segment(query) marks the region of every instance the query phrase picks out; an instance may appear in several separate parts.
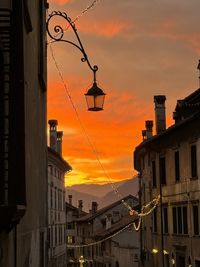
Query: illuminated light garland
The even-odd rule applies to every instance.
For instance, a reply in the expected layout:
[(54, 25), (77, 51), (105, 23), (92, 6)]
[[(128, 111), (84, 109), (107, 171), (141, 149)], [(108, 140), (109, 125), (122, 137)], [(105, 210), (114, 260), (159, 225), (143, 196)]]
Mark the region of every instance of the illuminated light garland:
[(76, 245), (71, 245), (67, 244), (67, 248), (80, 248), (92, 246), (100, 244), (103, 242), (104, 242), (116, 236), (122, 232), (126, 229), (132, 226), (134, 224), (132, 223), (131, 223), (127, 225), (123, 228), (112, 235), (105, 238), (99, 241), (93, 242), (88, 244)]
[[(156, 207), (159, 203), (160, 201), (160, 195), (157, 196), (157, 197), (147, 204), (148, 205), (143, 206), (142, 211), (142, 212), (137, 215), (143, 217), (149, 215)], [(150, 211), (149, 209), (146, 213), (145, 210), (145, 209), (149, 208), (150, 206)]]
[(137, 226), (135, 222), (134, 221), (133, 226), (135, 231), (138, 232), (140, 230), (142, 219), (142, 217), (139, 217), (138, 224)]
[[(126, 229), (132, 226), (133, 226), (135, 231), (139, 231), (141, 226), (142, 218), (145, 216), (149, 215), (156, 207), (160, 201), (160, 194), (158, 197), (154, 199), (146, 205), (142, 207), (141, 212), (142, 213), (138, 213), (138, 212), (134, 210), (130, 211), (129, 215), (130, 214), (132, 216), (134, 215), (139, 216), (139, 220), (137, 225), (137, 227), (135, 222), (129, 224), (114, 234), (102, 240), (94, 242), (88, 244), (78, 245), (67, 245), (68, 248), (80, 248), (92, 246), (97, 245), (114, 237), (119, 234)], [(152, 204), (153, 206), (148, 212), (144, 212), (144, 209), (150, 207)]]

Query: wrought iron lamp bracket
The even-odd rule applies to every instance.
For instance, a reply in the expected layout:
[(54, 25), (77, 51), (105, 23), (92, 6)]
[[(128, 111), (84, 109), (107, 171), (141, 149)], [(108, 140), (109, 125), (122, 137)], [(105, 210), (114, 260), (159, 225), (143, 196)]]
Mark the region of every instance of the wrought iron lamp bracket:
[[(94, 78), (94, 82), (96, 82), (96, 73), (98, 69), (98, 66), (96, 65), (92, 66), (89, 60), (81, 41), (76, 28), (75, 24), (68, 15), (64, 12), (57, 11), (53, 11), (49, 16), (47, 20), (46, 25), (47, 32), (49, 36), (52, 40), (51, 39), (51, 43), (59, 41), (65, 42), (70, 44), (79, 49), (83, 55), (83, 56), (81, 59), (82, 62), (87, 62), (87, 63), (89, 67), (93, 72)], [(68, 25), (69, 26), (64, 29), (62, 25), (55, 25), (55, 26), (51, 28), (50, 25), (50, 23), (51, 19), (57, 17), (55, 16), (60, 17), (67, 21)], [(64, 35), (65, 31), (70, 27), (71, 27), (76, 36), (78, 43), (78, 44), (75, 43), (64, 38)]]

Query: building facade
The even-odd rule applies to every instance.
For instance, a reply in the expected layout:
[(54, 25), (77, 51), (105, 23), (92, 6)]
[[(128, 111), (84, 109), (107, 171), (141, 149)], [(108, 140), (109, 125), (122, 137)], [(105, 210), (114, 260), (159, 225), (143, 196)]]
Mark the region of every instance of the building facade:
[[(129, 215), (127, 208), (123, 204), (121, 200), (120, 200), (104, 208), (97, 210), (97, 203), (92, 201), (92, 208), (90, 213), (76, 220), (77, 228), (77, 243), (74, 245), (81, 245), (97, 243), (91, 246), (81, 247), (77, 249), (77, 259), (83, 257), (86, 266), (92, 267), (96, 266), (101, 267), (138, 267), (139, 239), (138, 233), (131, 228), (128, 227), (120, 232), (122, 229), (135, 221), (134, 217)], [(138, 199), (130, 195), (123, 199), (135, 210), (138, 206)]]
[(0, 0), (0, 121), (1, 125), (0, 130), (0, 244), (0, 266), (7, 266), (5, 267), (18, 266), (22, 267), (29, 266), (46, 266), (47, 262), (46, 244), (47, 210), (47, 149), (46, 126), (46, 30), (45, 26), (46, 20), (46, 11), (47, 5), (46, 1), (36, 0)]
[(57, 131), (57, 120), (49, 120), (50, 132), (49, 130), (50, 143), (50, 147), (48, 147), (48, 247), (49, 247), (48, 251), (49, 267), (66, 267), (66, 223), (65, 200), (65, 174), (71, 170), (70, 166), (62, 157), (62, 137), (63, 133), (61, 131)]
[(84, 201), (80, 200), (79, 201), (78, 207), (75, 207), (72, 203), (72, 195), (68, 195), (68, 202), (66, 202), (66, 232), (67, 252), (67, 267), (78, 267), (80, 266), (79, 259), (80, 256), (79, 249), (71, 247), (69, 246), (71, 245), (78, 244), (78, 238), (77, 234), (78, 232), (76, 220), (79, 218), (86, 215), (87, 213), (83, 211), (83, 202)]
[(164, 266), (167, 267), (184, 267), (189, 266), (200, 267), (200, 224), (200, 205), (199, 201), (200, 197), (200, 111), (200, 88), (188, 96), (183, 99), (178, 101), (175, 109), (174, 116), (175, 123), (166, 130), (165, 107), (165, 96), (154, 96), (155, 107), (156, 135), (152, 135), (153, 121), (146, 121), (146, 130), (143, 131), (143, 142), (134, 150), (134, 167), (139, 172), (140, 182), (140, 200), (142, 205), (147, 203), (160, 194), (161, 200), (160, 204), (151, 215), (144, 218), (141, 233), (141, 266), (156, 267)]

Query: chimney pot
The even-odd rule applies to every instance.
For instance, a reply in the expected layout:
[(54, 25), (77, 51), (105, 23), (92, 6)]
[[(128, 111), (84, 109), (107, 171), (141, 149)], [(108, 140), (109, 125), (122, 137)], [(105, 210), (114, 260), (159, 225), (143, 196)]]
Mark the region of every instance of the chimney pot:
[(78, 205), (79, 211), (82, 211), (83, 205), (83, 200), (79, 200), (78, 202), (79, 204)]
[(72, 195), (68, 195), (69, 200), (69, 204), (72, 205)]
[(155, 97), (154, 95), (155, 110), (155, 114), (156, 130), (156, 134), (158, 134), (166, 130), (166, 123), (165, 106), (166, 96), (164, 95), (156, 95)]
[(57, 152), (58, 152), (61, 157), (62, 155), (62, 143), (63, 131), (57, 131)]
[(146, 137), (147, 139), (152, 137), (153, 125), (153, 121), (151, 120), (147, 120), (146, 122), (145, 120), (146, 133)]
[(54, 150), (55, 151), (57, 151), (57, 127), (58, 123), (57, 120), (49, 120), (48, 122), (50, 127), (49, 133), (50, 143), (49, 141), (50, 145), (50, 148)]
[(143, 140), (144, 142), (147, 138), (146, 137), (146, 130), (142, 130), (142, 134)]
[(98, 205), (97, 202), (93, 201), (92, 204), (92, 214), (97, 212)]

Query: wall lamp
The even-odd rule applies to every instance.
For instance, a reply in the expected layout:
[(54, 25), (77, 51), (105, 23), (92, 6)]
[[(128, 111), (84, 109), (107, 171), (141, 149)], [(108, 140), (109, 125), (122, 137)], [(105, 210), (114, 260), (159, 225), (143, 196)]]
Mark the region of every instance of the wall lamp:
[(158, 249), (157, 248), (153, 248), (152, 251), (153, 254), (157, 254), (158, 253)]
[(175, 262), (176, 264), (174, 253), (172, 251), (171, 259), (172, 267), (175, 267)]
[[(93, 84), (92, 86), (85, 95), (88, 108), (89, 111), (99, 111), (103, 110), (104, 101), (105, 97), (105, 94), (102, 89), (97, 86), (96, 75), (97, 69), (98, 71), (98, 66), (96, 65), (92, 66), (89, 60), (84, 48), (82, 44), (76, 28), (75, 24), (68, 15), (64, 12), (57, 11), (53, 11), (49, 16), (47, 20), (46, 25), (47, 32), (49, 36), (52, 40), (51, 43), (61, 41), (72, 45), (80, 50), (83, 56), (81, 59), (82, 62), (86, 62), (93, 73)], [(67, 40), (63, 38), (65, 31), (70, 27), (71, 27), (76, 37), (78, 42), (77, 44), (71, 41)], [(67, 22), (67, 26), (64, 30), (64, 27), (60, 25), (56, 25), (53, 27), (50, 26), (50, 21), (54, 21), (52, 19), (57, 17), (61, 17)]]
[(84, 257), (81, 255), (79, 259), (80, 267), (83, 267), (85, 262)]

